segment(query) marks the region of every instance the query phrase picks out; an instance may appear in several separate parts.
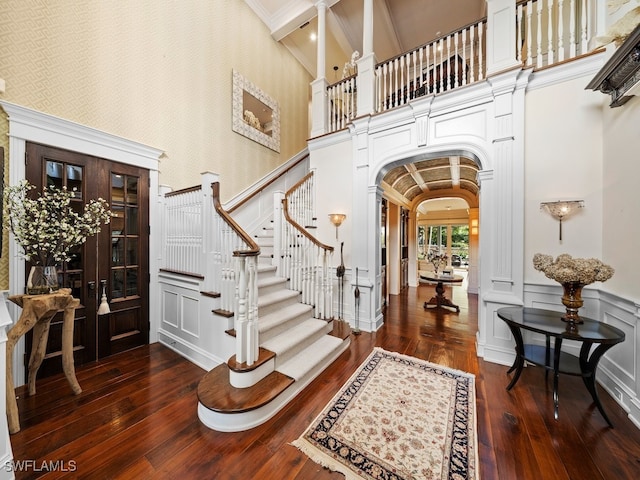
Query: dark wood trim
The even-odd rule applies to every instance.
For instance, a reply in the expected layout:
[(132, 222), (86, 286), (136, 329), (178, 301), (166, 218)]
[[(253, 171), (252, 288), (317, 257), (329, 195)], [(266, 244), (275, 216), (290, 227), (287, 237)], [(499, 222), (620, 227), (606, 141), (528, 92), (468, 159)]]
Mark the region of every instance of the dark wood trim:
[(288, 196), (289, 196), (306, 181), (313, 176), (313, 172), (310, 172), (294, 185), (285, 193), (285, 197), (282, 201), (283, 209), (283, 214), (287, 222), (291, 224), (296, 230), (318, 247), (328, 252), (332, 252), (334, 248), (321, 242), (313, 236), (304, 228), (295, 221), (290, 215), (288, 211)]
[(201, 280), (204, 280), (205, 277), (203, 275), (194, 273), (176, 270), (163, 268), (160, 268), (159, 271), (164, 273), (168, 273), (176, 275), (184, 276)]
[(260, 252), (260, 248), (250, 235), (245, 232), (223, 208), (220, 202), (220, 182), (214, 182), (211, 184), (214, 207), (216, 211), (220, 216), (249, 247), (247, 250), (240, 250), (234, 251), (234, 256), (259, 256)]
[(183, 189), (178, 190), (169, 192), (164, 195), (166, 197), (170, 197), (182, 194), (194, 192), (200, 190), (201, 190), (201, 186), (197, 185), (197, 186), (188, 187)]
[(586, 87), (586, 89), (598, 90), (605, 94), (609, 94), (612, 100), (610, 106), (612, 108), (624, 105), (633, 95), (625, 95), (627, 92), (640, 83), (640, 25), (639, 23), (622, 44), (600, 70)]

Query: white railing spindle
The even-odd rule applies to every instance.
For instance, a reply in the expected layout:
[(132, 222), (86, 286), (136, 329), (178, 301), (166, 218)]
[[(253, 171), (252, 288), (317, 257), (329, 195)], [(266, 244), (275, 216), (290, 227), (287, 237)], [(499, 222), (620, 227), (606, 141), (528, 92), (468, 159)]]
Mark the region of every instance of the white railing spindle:
[(284, 276), (289, 279), (290, 288), (300, 292), (302, 302), (313, 306), (315, 318), (332, 319), (332, 309), (325, 306), (332, 305), (332, 288), (327, 289), (325, 278), (328, 278), (329, 263), (324, 264), (319, 259), (332, 255), (333, 248), (320, 242), (307, 231), (305, 227), (313, 222), (314, 176), (312, 172), (286, 192), (282, 201), (282, 214), (281, 227), (283, 242), (281, 249), (283, 253)]

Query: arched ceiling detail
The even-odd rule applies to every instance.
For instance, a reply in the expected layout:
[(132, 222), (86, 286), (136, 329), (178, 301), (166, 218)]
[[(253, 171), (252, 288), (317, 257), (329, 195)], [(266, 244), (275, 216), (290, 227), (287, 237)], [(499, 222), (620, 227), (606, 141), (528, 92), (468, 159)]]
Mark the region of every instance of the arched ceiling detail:
[(396, 166), (385, 173), (381, 181), (381, 185), (385, 194), (396, 202), (414, 206), (427, 199), (445, 196), (464, 198), (471, 207), (478, 207), (478, 200), (479, 186), (477, 180), (479, 168), (474, 160), (459, 156), (448, 156), (417, 161)]

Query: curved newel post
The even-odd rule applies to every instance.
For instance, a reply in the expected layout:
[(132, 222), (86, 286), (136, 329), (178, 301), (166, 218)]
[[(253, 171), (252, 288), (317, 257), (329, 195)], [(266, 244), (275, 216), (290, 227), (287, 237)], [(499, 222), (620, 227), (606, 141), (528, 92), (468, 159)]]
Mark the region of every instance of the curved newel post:
[(260, 253), (260, 248), (255, 242), (235, 221), (221, 206), (219, 194), (219, 182), (211, 183), (213, 203), (220, 222), (218, 244), (222, 260), (223, 282), (227, 284), (222, 290), (223, 305), (229, 305), (227, 308), (234, 313), (234, 327), (236, 331), (236, 362), (252, 365), (257, 359), (259, 347), (258, 328), (258, 297), (257, 274), (257, 260)]

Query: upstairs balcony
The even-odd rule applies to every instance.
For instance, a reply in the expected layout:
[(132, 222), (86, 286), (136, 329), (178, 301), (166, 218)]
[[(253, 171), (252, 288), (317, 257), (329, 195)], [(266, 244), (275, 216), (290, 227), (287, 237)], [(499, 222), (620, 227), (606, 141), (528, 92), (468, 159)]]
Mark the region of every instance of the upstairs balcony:
[[(514, 68), (542, 69), (572, 60), (588, 53), (594, 23), (592, 3), (588, 0), (488, 0), (486, 17), (393, 58), (376, 64), (374, 51), (355, 52), (343, 72), (346, 77), (330, 85), (324, 77), (317, 78), (312, 84), (312, 137), (345, 129), (352, 120), (360, 116), (382, 113), (407, 104), (420, 97), (443, 94), (483, 80), (495, 73)], [(367, 15), (365, 7), (364, 30), (363, 46), (372, 45), (366, 37), (372, 34), (373, 17)], [(323, 51), (322, 34), (319, 30), (318, 54), (320, 59)], [(319, 25), (323, 25), (322, 18), (323, 12), (319, 8)]]

